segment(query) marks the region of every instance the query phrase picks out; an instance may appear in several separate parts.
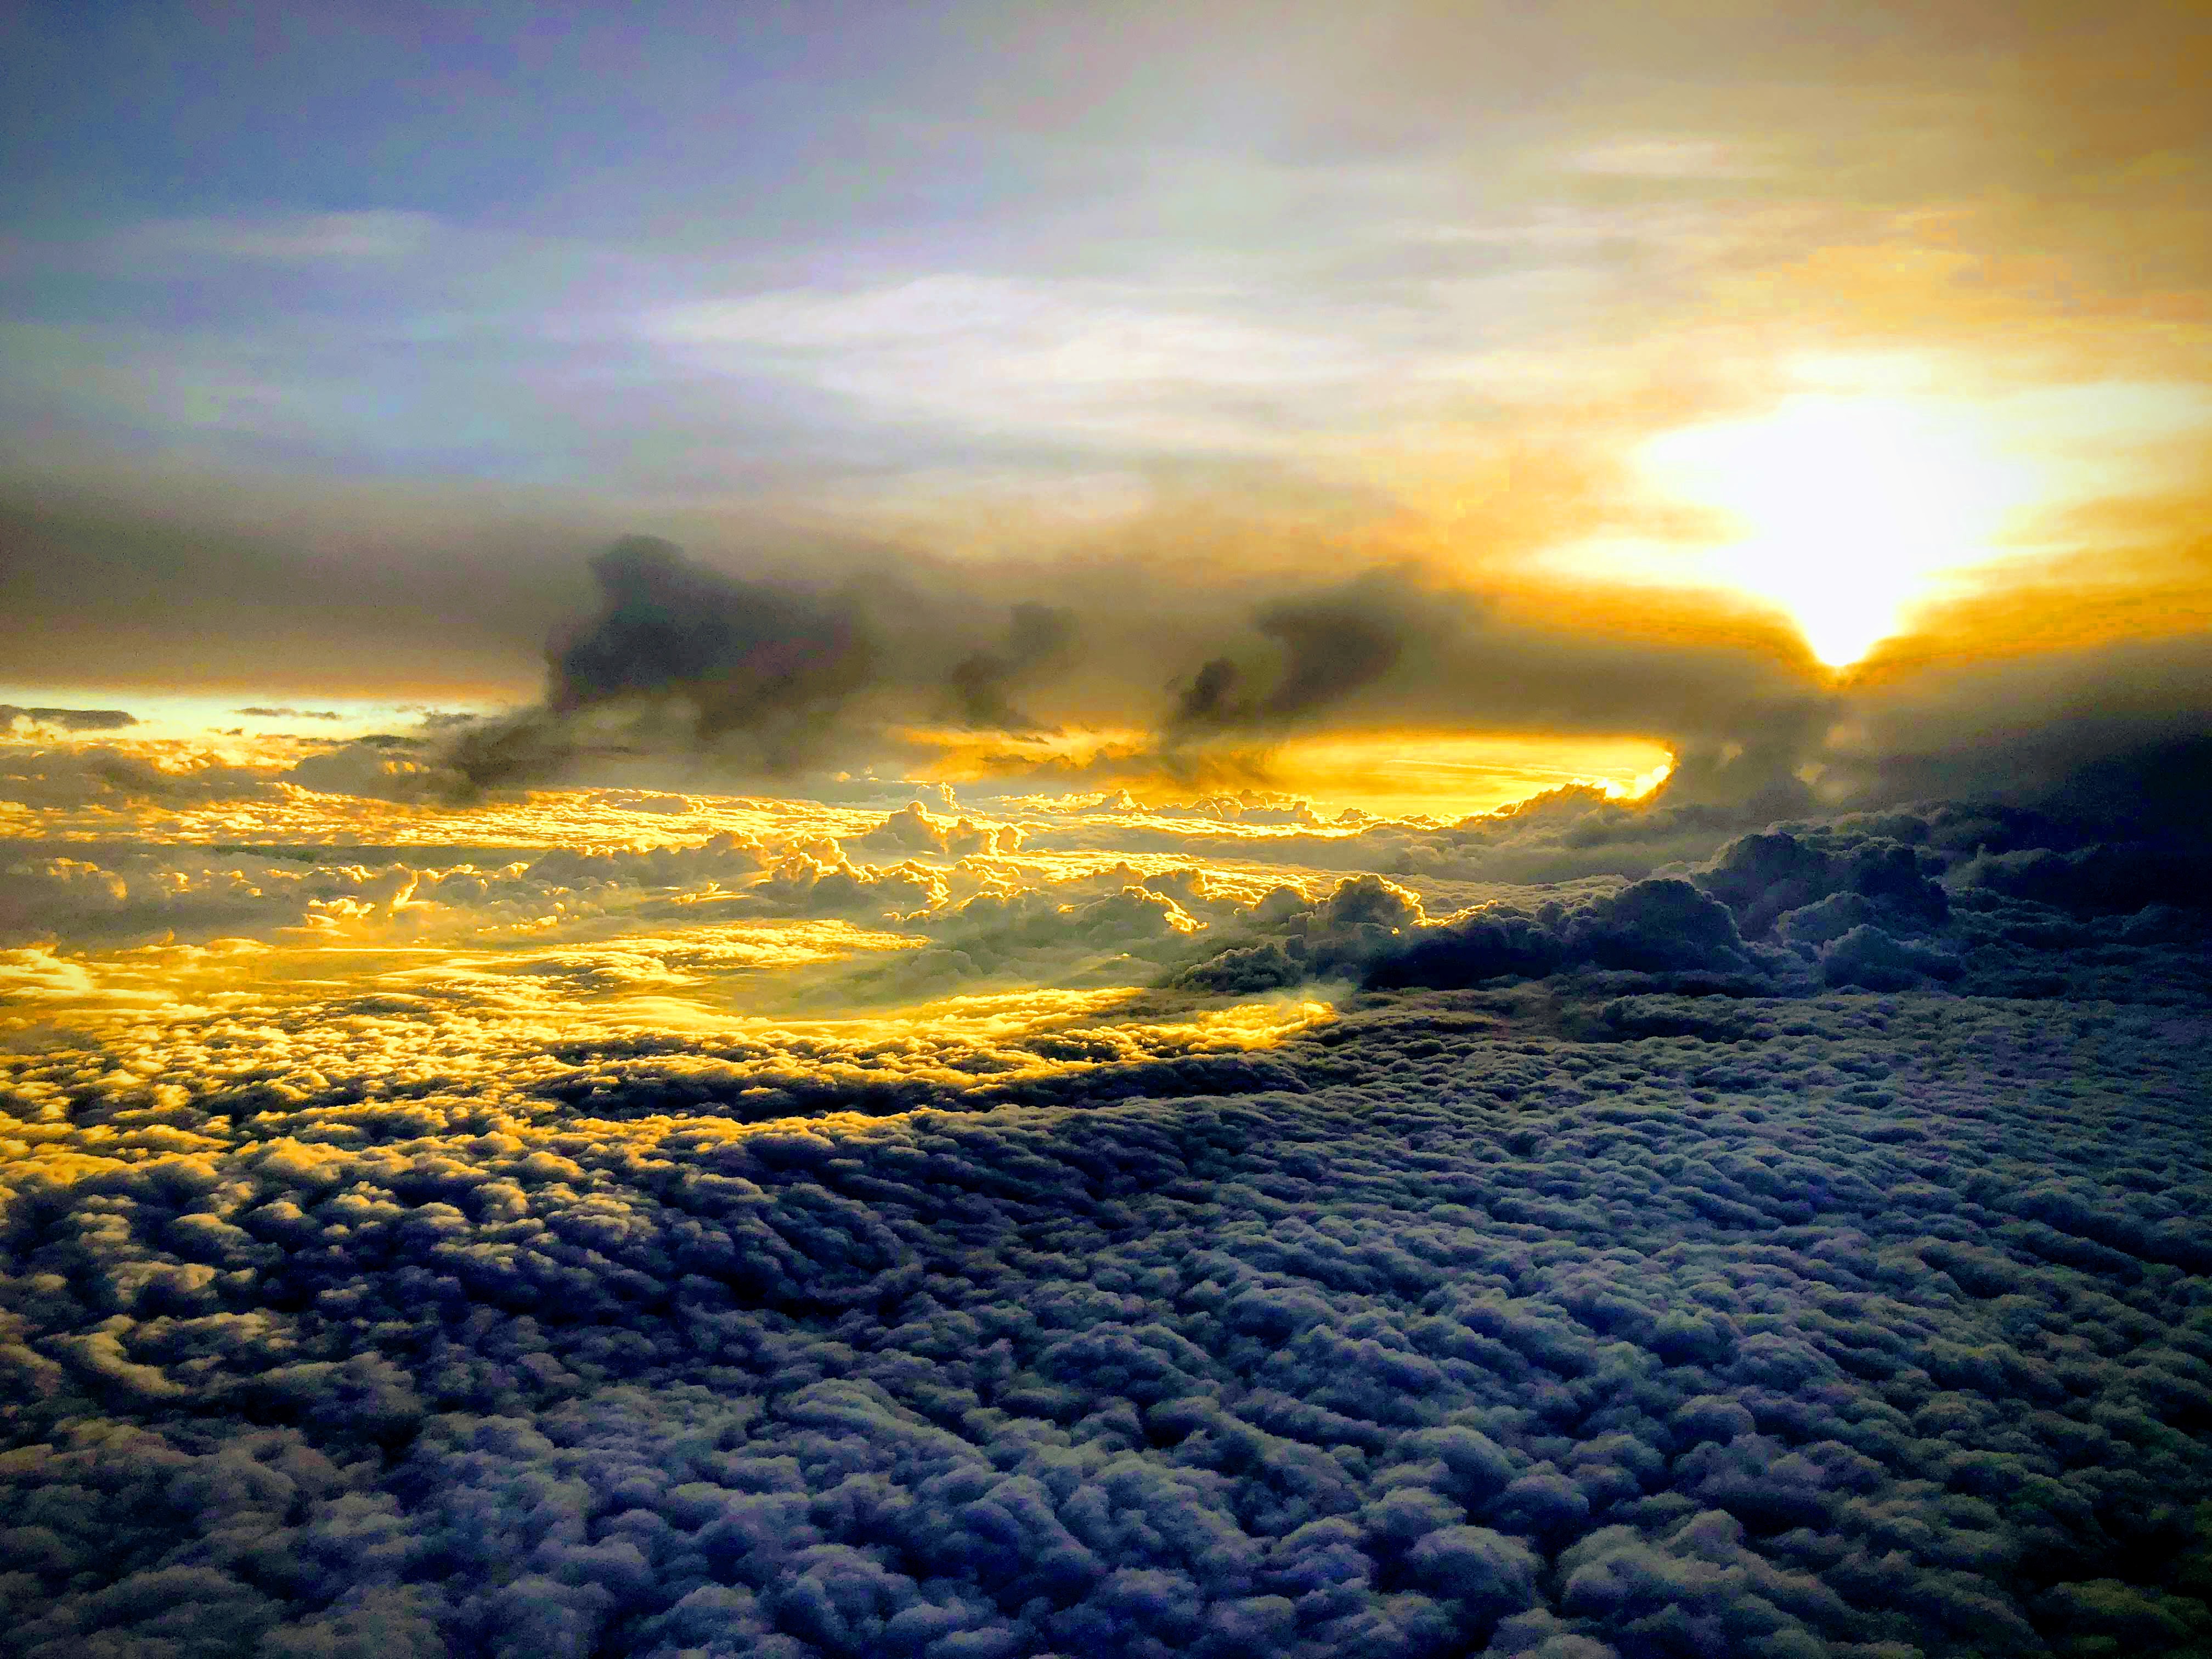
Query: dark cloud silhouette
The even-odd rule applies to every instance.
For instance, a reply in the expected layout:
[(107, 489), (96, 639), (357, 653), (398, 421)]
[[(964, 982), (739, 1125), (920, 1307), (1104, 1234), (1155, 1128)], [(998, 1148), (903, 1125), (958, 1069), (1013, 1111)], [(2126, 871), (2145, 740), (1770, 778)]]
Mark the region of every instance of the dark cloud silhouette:
[(547, 708), (556, 717), (607, 702), (681, 699), (689, 705), (694, 732), (704, 742), (736, 730), (758, 734), (770, 759), (796, 757), (816, 730), (874, 677), (878, 648), (851, 600), (724, 576), (690, 562), (675, 545), (653, 538), (630, 536), (591, 562), (601, 602), (598, 617), (553, 647)]
[(593, 756), (665, 753), (710, 757), (734, 771), (788, 775), (839, 753), (885, 741), (889, 725), (924, 716), (933, 698), (951, 695), (963, 724), (1018, 733), (1040, 728), (1011, 701), (1012, 693), (1061, 669), (1073, 657), (1078, 627), (1071, 611), (1043, 604), (1017, 604), (1000, 644), (958, 654), (970, 606), (885, 578), (825, 586), (800, 580), (738, 577), (701, 564), (659, 538), (627, 536), (591, 560), (600, 602), (593, 617), (557, 632), (547, 652), (550, 671), (542, 705), (459, 729), (447, 757), (468, 790), (544, 779)]
[(1267, 607), (1255, 620), (1259, 632), (1279, 643), (1287, 659), (1280, 678), (1262, 699), (1259, 712), (1264, 719), (1290, 721), (1318, 712), (1380, 678), (1396, 665), (1406, 646), (1406, 619), (1361, 601), (1362, 595), (1352, 593), (1301, 603), (1282, 603)]
[(1232, 699), (1241, 676), (1236, 662), (1225, 658), (1213, 658), (1205, 662), (1177, 692), (1172, 722), (1176, 727), (1194, 727), (1231, 723), (1239, 718), (1240, 709)]
[(1024, 684), (1068, 662), (1075, 649), (1079, 629), (1073, 613), (1064, 609), (1036, 604), (1015, 605), (1005, 644), (996, 650), (975, 652), (956, 662), (947, 678), (963, 725), (1012, 732), (1037, 731), (1040, 724), (1015, 707), (1009, 699)]
[[(1710, 833), (1837, 810), (1973, 797), (2106, 821), (2106, 841), (2188, 836), (2201, 821), (2211, 675), (2202, 634), (2043, 653), (1963, 667), (1885, 659), (1856, 679), (1832, 684), (1778, 622), (1718, 608), (1662, 613), (1617, 607), (1596, 627), (1573, 596), (1485, 589), (1480, 580), (1406, 565), (1370, 569), (1303, 532), (1268, 563), (1214, 558), (1172, 514), (1065, 562), (954, 561), (742, 516), (667, 515), (704, 559), (623, 555), (591, 576), (592, 517), (453, 495), (405, 502), (254, 480), (99, 481), (18, 483), (0, 506), (15, 551), (3, 580), (11, 612), (41, 619), (18, 672), (61, 683), (99, 660), (105, 674), (212, 675), (329, 685), (334, 660), (358, 687), (516, 682), (554, 641), (544, 719), (480, 734), (454, 757), (463, 786), (580, 775), (668, 787), (707, 761), (725, 774), (897, 768), (915, 758), (905, 730), (945, 716), (1008, 738), (983, 764), (1101, 787), (1172, 778), (1206, 788), (1268, 781), (1271, 750), (1304, 734), (1500, 732), (1654, 739), (1675, 755), (1662, 814), (1622, 819), (1621, 874), (1645, 842), (1644, 873), (1710, 849)], [(1041, 728), (1158, 726), (1159, 740), (1079, 763), (1021, 739)], [(1504, 877), (1525, 879), (1547, 867), (1525, 841)]]
[(268, 719), (302, 719), (338, 722), (347, 718), (343, 714), (335, 711), (303, 709), (283, 706), (249, 706), (232, 710), (235, 714)]
[(2205, 839), (2212, 819), (2212, 731), (2199, 731), (2093, 757), (2069, 773), (2036, 804), (2056, 817), (2093, 823), (2104, 833), (2124, 839), (2151, 837), (2167, 842)]
[(21, 725), (71, 732), (116, 731), (138, 725), (137, 718), (125, 710), (43, 707), (21, 707), (0, 703), (0, 731)]
[(1498, 905), (1431, 924), (1412, 896), (1370, 876), (1345, 881), (1328, 902), (1282, 917), (1274, 939), (1237, 948), (1182, 971), (1176, 982), (1211, 988), (1248, 990), (1337, 975), (1381, 987), (1467, 987), (1503, 976), (1542, 977), (1577, 966), (1646, 973), (1724, 975), (1772, 990), (1772, 963), (1749, 951), (1728, 908), (1688, 881), (1668, 877), (1637, 882), (1613, 893), (1568, 903), (1553, 900), (1529, 911)]
[[(1241, 933), (1172, 975), (1180, 986), (1242, 994), (1337, 977), (1378, 987), (1470, 987), (1497, 979), (1600, 970), (1636, 973), (1736, 994), (1800, 994), (1820, 983), (1894, 991), (1965, 980), (1969, 987), (2051, 995), (2078, 986), (2085, 959), (2024, 968), (2020, 952), (2120, 951), (2132, 943), (2192, 935), (2212, 890), (2212, 866), (2203, 846), (2091, 841), (2097, 826), (2064, 823), (2019, 808), (1954, 806), (1790, 822), (1728, 841), (1707, 860), (1607, 891), (1571, 890), (1535, 902), (1521, 896), (1435, 918), (1410, 890), (1373, 874), (1347, 878), (1321, 904), (1293, 894), (1250, 912)], [(1511, 866), (1516, 848), (1468, 834), (1541, 834), (1547, 856), (1568, 860), (1577, 875), (1648, 851), (1654, 816), (1680, 834), (1679, 809), (1627, 812), (1588, 791), (1423, 838), (1387, 830), (1353, 844), (1396, 844), (1401, 879), (1418, 879), (1462, 856), (1473, 869)]]
[(1415, 640), (1440, 631), (1437, 607), (1451, 608), (1443, 596), (1432, 596), (1425, 620), (1413, 585), (1394, 573), (1378, 573), (1338, 589), (1301, 598), (1276, 599), (1261, 606), (1252, 617), (1252, 629), (1274, 645), (1279, 661), (1264, 690), (1239, 697), (1249, 674), (1232, 655), (1211, 657), (1180, 687), (1167, 725), (1170, 737), (1185, 737), (1212, 730), (1281, 727), (1315, 719), (1390, 674)]
[(2101, 839), (2202, 838), (2212, 776), (2212, 634), (2197, 633), (2010, 657), (1987, 663), (1887, 676), (1856, 691), (1848, 701), (1848, 727), (1820, 756), (1833, 775), (1822, 782), (1869, 803), (1979, 799), (2030, 807), (2096, 827)]

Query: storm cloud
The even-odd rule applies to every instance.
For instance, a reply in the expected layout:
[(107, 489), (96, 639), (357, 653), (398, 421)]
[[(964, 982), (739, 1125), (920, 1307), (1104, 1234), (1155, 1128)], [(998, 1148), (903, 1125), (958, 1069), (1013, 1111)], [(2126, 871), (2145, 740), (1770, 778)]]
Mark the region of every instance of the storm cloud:
[(1073, 614), (1065, 610), (1031, 603), (1015, 605), (1005, 643), (997, 649), (973, 653), (955, 663), (947, 678), (963, 725), (1011, 732), (1034, 731), (1039, 723), (1012, 704), (1011, 696), (1024, 685), (1066, 662), (1077, 647), (1079, 629)]
[(1169, 726), (1172, 737), (1213, 728), (1279, 727), (1315, 719), (1389, 674), (1415, 641), (1443, 631), (1432, 610), (1425, 618), (1415, 613), (1413, 589), (1389, 574), (1378, 574), (1334, 592), (1268, 602), (1252, 618), (1253, 631), (1273, 645), (1281, 660), (1262, 690), (1244, 696), (1237, 692), (1246, 672), (1230, 656), (1210, 658), (1180, 690)]

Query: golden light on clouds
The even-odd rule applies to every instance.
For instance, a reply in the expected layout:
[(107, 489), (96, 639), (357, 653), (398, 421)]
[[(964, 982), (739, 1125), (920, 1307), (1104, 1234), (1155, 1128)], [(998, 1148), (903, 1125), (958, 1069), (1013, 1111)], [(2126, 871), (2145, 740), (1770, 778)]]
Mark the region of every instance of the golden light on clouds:
[(1340, 730), (1312, 734), (1235, 733), (1222, 743), (1187, 744), (1164, 751), (1152, 734), (1129, 728), (1055, 731), (1018, 738), (944, 729), (911, 728), (901, 735), (934, 753), (925, 775), (956, 784), (988, 780), (1021, 766), (1063, 768), (1066, 775), (1127, 790), (1135, 803), (1161, 804), (1188, 799), (1195, 791), (1238, 795), (1257, 788), (1304, 798), (1323, 821), (1346, 811), (1382, 817), (1414, 815), (1449, 820), (1489, 812), (1566, 785), (1589, 786), (1616, 797), (1640, 796), (1666, 775), (1669, 751), (1652, 738), (1542, 732), (1409, 730)]
[(1763, 1652), (2068, 1654), (2212, 1631), (2212, 4), (1824, 4), (1713, 0), (847, 4), (132, 6), (15, 8), (6, 26), (13, 145), (0, 234), (0, 1595), (6, 1654), (259, 1653), (1619, 1653), (1735, 1630)]
[(1381, 816), (1414, 814), (1449, 820), (1491, 812), (1549, 790), (1571, 786), (1590, 787), (1614, 798), (1640, 797), (1666, 776), (1671, 759), (1666, 748), (1646, 738), (1543, 734), (1386, 732), (1331, 735), (1287, 744), (1272, 757), (1277, 777), (1297, 792)]

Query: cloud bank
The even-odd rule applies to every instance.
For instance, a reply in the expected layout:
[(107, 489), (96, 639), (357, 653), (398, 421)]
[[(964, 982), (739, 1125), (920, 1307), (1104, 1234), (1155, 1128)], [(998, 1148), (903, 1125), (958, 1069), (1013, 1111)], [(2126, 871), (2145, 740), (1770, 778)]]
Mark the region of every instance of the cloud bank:
[[(1752, 805), (1697, 787), (1638, 805), (1577, 789), (1452, 827), (1328, 817), (1259, 796), (1149, 809), (1118, 794), (872, 806), (579, 789), (461, 810), (373, 794), (344, 744), (281, 767), (204, 764), (94, 737), (10, 750), (0, 896), (0, 1360), (9, 1653), (1036, 1655), (1966, 1655), (2186, 1651), (2212, 1632), (2212, 1169), (2202, 1120), (2211, 992), (2201, 848), (2098, 791), (2077, 820), (1989, 802), (1737, 823)], [(593, 643), (575, 680), (634, 696), (617, 653)], [(608, 638), (660, 625), (611, 606)]]
[(2208, 1273), (2201, 1076), (2167, 1063), (2185, 1016), (2139, 1006), (2052, 1021), (1999, 1004), (1850, 997), (1741, 1006), (1648, 995), (1577, 1037), (1571, 1002), (1434, 996), (1363, 1005), (1243, 1096), (941, 1109), (865, 1128), (830, 1117), (745, 1128), (705, 1101), (611, 1079), (550, 1120), (448, 1092), (269, 1099), (246, 1135), (234, 1101), (94, 1066), (43, 1093), (99, 1167), (23, 1187), (8, 1211), (10, 1546), (21, 1603), (10, 1650), (47, 1656), (173, 1642), (210, 1650), (863, 1654), (2037, 1653), (2121, 1638), (2178, 1652), (2206, 1629)]

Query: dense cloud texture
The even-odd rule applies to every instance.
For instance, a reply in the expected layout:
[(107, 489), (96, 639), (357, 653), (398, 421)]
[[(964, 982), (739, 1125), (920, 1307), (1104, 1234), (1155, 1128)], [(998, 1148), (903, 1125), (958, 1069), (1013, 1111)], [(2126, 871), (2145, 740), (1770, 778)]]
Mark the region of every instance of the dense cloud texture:
[[(2070, 823), (2000, 805), (1790, 818), (1747, 831), (1698, 793), (1630, 806), (1578, 790), (1448, 829), (1323, 819), (1302, 804), (1225, 798), (1151, 811), (1119, 795), (935, 812), (586, 791), (445, 815), (240, 767), (161, 768), (92, 745), (18, 753), (5, 776), (22, 838), (0, 857), (0, 990), (13, 1000), (0, 1065), (0, 1651), (27, 1656), (320, 1655), (1521, 1656), (1559, 1659), (2191, 1653), (2212, 1639), (2212, 969), (2199, 846), (2127, 813)], [(210, 829), (258, 823), (294, 837), (216, 845)], [(630, 845), (563, 845), (588, 823)]]
[[(2203, 1109), (2203, 1015), (2106, 1006), (2051, 1019), (2000, 1003), (1841, 999), (1726, 1003), (1646, 994), (1593, 1006), (1529, 994), (1379, 1000), (1355, 1010), (1241, 1097), (928, 1113), (862, 1132), (787, 1122), (752, 1132), (602, 1061), (569, 1121), (526, 1121), (461, 1097), (266, 1101), (243, 1135), (239, 1099), (171, 1090), (97, 1061), (42, 1097), (65, 1134), (176, 1138), (140, 1166), (23, 1189), (9, 1211), (11, 1555), (12, 1652), (323, 1651), (924, 1653), (2037, 1653), (2112, 1638), (2171, 1652), (2205, 1632), (2212, 1265)], [(623, 1127), (599, 1115), (623, 1096), (662, 1115)]]

